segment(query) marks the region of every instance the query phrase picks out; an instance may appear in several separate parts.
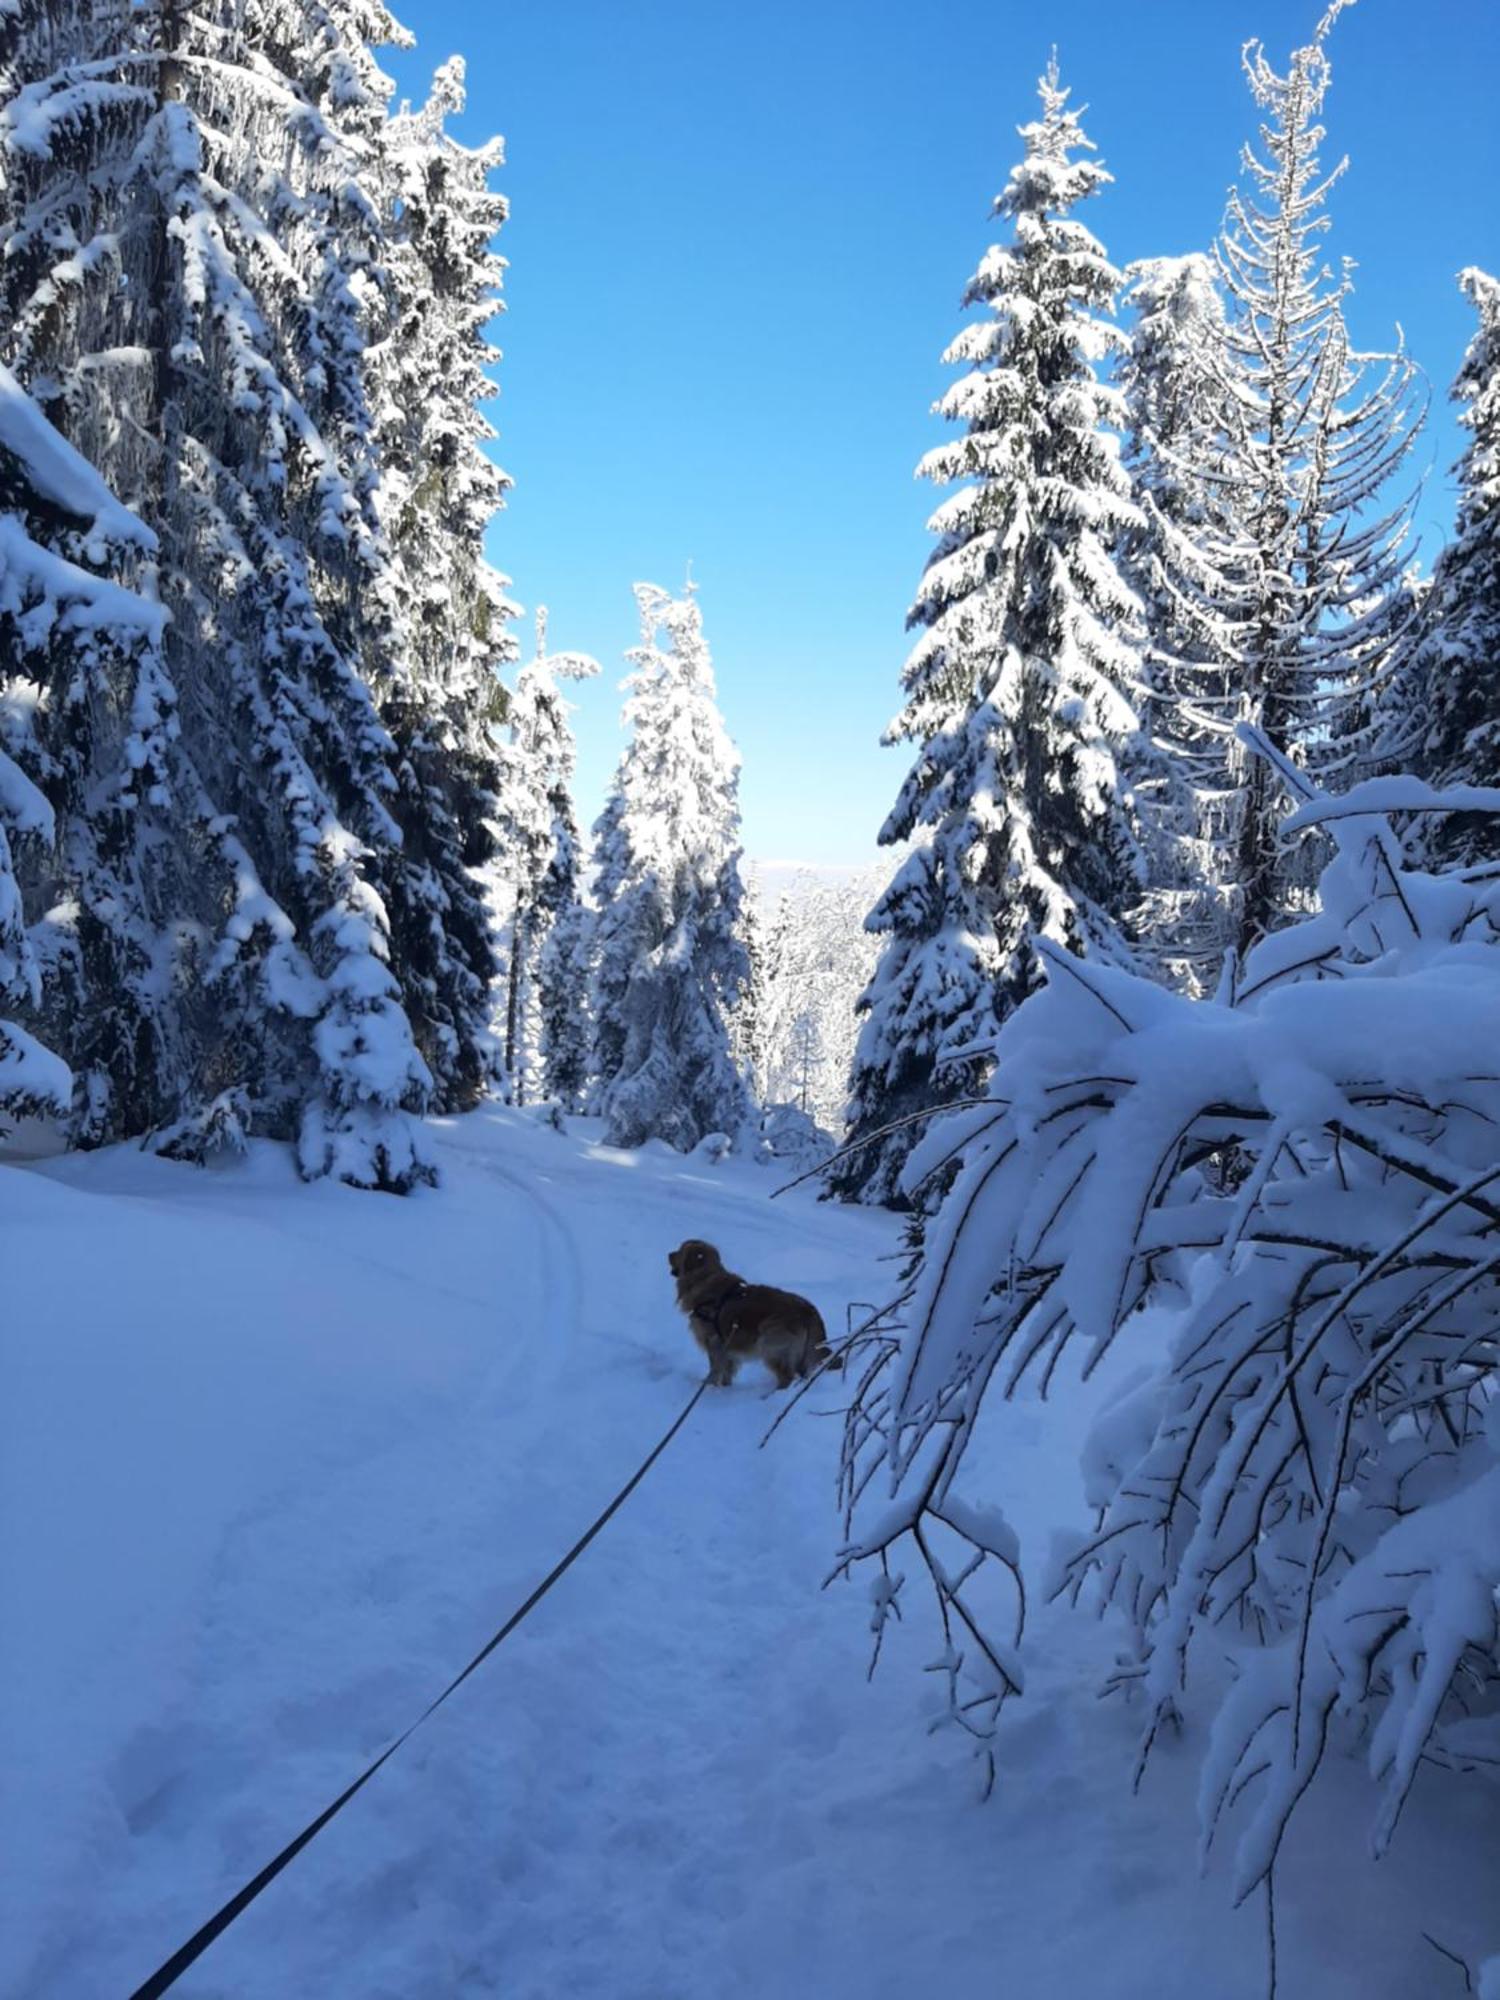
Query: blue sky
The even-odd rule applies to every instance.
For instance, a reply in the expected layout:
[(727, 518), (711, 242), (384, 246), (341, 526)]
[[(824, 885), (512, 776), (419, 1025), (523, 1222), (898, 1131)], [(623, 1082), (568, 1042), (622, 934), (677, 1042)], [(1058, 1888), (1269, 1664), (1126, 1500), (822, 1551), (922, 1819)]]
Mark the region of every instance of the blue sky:
[[(591, 821), (617, 753), (621, 652), (635, 640), (634, 580), (679, 585), (692, 559), (728, 725), (742, 753), (746, 850), (754, 857), (845, 864), (869, 859), (907, 758), (877, 741), (898, 702), (905, 613), (927, 549), (923, 523), (937, 496), (911, 470), (941, 428), (930, 415), (963, 283), (990, 239), (989, 204), (1006, 177), (1051, 44), (1115, 185), (1084, 212), (1115, 262), (1208, 247), (1254, 113), (1238, 67), (1243, 38), (1259, 34), (1277, 59), (1310, 34), (1323, 0), (1055, 0), (1050, 6), (898, 0), (637, 0), (510, 1), (395, 0), (418, 49), (382, 57), (407, 95), (451, 52), (468, 57), (470, 98), (462, 136), (505, 135), (508, 275), (497, 455), (517, 482), (492, 544), (523, 605), (550, 607), (550, 644), (593, 651), (606, 676), (581, 690), (579, 808)], [(1334, 198), (1332, 250), (1358, 261), (1351, 330), (1368, 347), (1389, 343), (1397, 321), (1433, 385), (1433, 421), (1417, 452), (1425, 560), (1452, 519), (1448, 468), (1461, 443), (1446, 396), (1472, 325), (1453, 275), (1469, 262), (1500, 267), (1500, 122), (1493, 116), (1500, 10), (1491, 0), (1362, 0), (1334, 29), (1325, 157), (1352, 162)]]

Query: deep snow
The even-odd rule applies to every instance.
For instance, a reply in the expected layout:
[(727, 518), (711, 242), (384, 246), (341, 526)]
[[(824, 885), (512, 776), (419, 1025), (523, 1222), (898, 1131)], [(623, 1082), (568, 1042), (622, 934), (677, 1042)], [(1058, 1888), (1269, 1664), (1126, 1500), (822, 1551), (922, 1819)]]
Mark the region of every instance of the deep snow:
[[(687, 1233), (713, 1237), (734, 1266), (812, 1294), (834, 1327), (891, 1283), (894, 1218), (770, 1193), (765, 1169), (604, 1150), (580, 1120), (568, 1136), (493, 1109), (432, 1128), (446, 1185), (403, 1201), (297, 1182), (282, 1148), (206, 1173), (125, 1150), (0, 1169), (6, 1284), (0, 1400), (0, 1995), (59, 2000), (126, 1994), (417, 1714), (618, 1488), (694, 1389), (700, 1362), (672, 1305), (664, 1252)], [(175, 1989), (198, 2000), (391, 2000), (462, 1994), (660, 2000), (772, 1995), (1245, 2000), (1265, 1993), (1262, 1907), (1230, 1908), (1221, 1864), (1198, 1877), (1191, 1800), (1201, 1743), (1167, 1743), (1133, 1798), (1134, 1717), (1093, 1695), (1112, 1646), (1108, 1627), (1038, 1604), (1027, 1639), (1028, 1693), (1006, 1713), (996, 1797), (984, 1807), (960, 1745), (924, 1732), (937, 1639), (917, 1599), (866, 1686), (869, 1604), (863, 1588), (818, 1589), (831, 1561), (839, 1386), (821, 1389), (759, 1450), (776, 1405), (752, 1371), (710, 1398), (584, 1560)], [(1463, 1984), (1419, 1932), (1476, 1957), (1500, 1854), (1492, 1790), (1426, 1772), (1388, 1860), (1363, 1859), (1372, 1793), (1357, 1764), (1334, 1763), (1294, 1824), (1277, 1903), (1282, 2000), (1440, 2000)], [(1078, 1441), (1109, 1380), (1003, 1408), (983, 1441), (994, 1484), (1037, 1578), (1053, 1527), (1083, 1514)]]

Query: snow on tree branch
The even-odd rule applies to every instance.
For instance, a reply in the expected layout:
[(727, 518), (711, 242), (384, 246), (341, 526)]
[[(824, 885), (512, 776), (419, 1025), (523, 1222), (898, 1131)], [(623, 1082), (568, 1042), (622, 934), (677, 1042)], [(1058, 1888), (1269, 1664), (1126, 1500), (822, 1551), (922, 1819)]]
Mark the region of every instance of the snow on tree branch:
[[(1369, 786), (1346, 817), (1320, 796), (1299, 810), (1334, 842), (1316, 913), (1252, 950), (1231, 990), (1197, 1001), (1044, 946), (1048, 982), (1002, 1029), (988, 1102), (942, 1119), (911, 1158), (908, 1183), (947, 1173), (952, 1184), (927, 1226), (898, 1335), (878, 1343), (847, 1418), (843, 1470), (849, 1564), (880, 1565), (945, 1524), (981, 1562), (996, 1546), (952, 1500), (982, 1478), (965, 1454), (986, 1396), (1049, 1383), (1067, 1353), (1091, 1371), (1117, 1343), (1138, 1347), (1148, 1372), (1099, 1419), (1084, 1465), (1097, 1522), (1056, 1563), (1053, 1588), (1112, 1607), (1127, 1635), (1112, 1684), (1142, 1701), (1142, 1760), (1163, 1724), (1196, 1699), (1214, 1714), (1201, 1791), (1204, 1842), (1236, 1826), (1236, 1893), (1245, 1895), (1270, 1873), (1289, 1818), (1331, 1744), (1361, 1748), (1379, 1789), (1376, 1850), (1388, 1844), (1423, 1758), (1462, 1772), (1496, 1756), (1500, 1583), (1500, 1073), (1500, 880), (1408, 867), (1381, 810), (1475, 811), (1479, 798), (1391, 780)], [(947, 1645), (957, 1649), (953, 1581), (970, 1570), (952, 1555), (933, 1573)], [(995, 1713), (960, 1709), (990, 1754)]]

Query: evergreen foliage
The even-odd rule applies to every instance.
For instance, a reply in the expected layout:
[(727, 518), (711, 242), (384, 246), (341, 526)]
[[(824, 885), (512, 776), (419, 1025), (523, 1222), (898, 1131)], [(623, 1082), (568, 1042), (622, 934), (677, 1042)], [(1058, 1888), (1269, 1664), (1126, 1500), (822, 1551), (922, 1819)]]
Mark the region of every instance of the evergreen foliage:
[[(1425, 611), (1425, 631), (1401, 723), (1418, 769), (1443, 785), (1500, 783), (1500, 281), (1473, 267), (1459, 279), (1480, 320), (1452, 390), (1471, 436), (1458, 468), (1460, 491), (1455, 536), (1440, 558)], [(1484, 819), (1460, 813), (1435, 822), (1429, 834), (1434, 855), (1457, 862), (1477, 861), (1488, 850), (1490, 830)]]
[(730, 1048), (727, 1021), (750, 974), (742, 934), (737, 758), (718, 714), (712, 665), (693, 588), (676, 600), (652, 584), (636, 586), (643, 641), (633, 652), (624, 718), (631, 735), (597, 832), (598, 954), (595, 993), (597, 1103), (611, 1144), (631, 1146), (655, 1136), (686, 1152), (712, 1133), (738, 1139), (750, 1115), (749, 1095)]
[[(1495, 1453), (1500, 1206), (1494, 1197), (1497, 874), (1429, 875), (1406, 866), (1392, 817), (1474, 810), (1496, 825), (1500, 791), (1441, 793), (1410, 777), (1370, 779), (1342, 798), (1318, 794), (1263, 735), (1249, 739), (1300, 803), (1289, 832), (1322, 826), (1334, 847), (1316, 914), (1260, 941), (1235, 990), (1197, 1001), (1045, 945), (1048, 981), (1006, 1024), (986, 1102), (956, 1113), (925, 1140), (908, 1171), (951, 1183), (919, 1246), (909, 1285), (871, 1338), (845, 1431), (846, 1563), (878, 1562), (876, 1637), (898, 1602), (907, 1553), (933, 1588), (952, 1718), (989, 1762), (998, 1709), (1022, 1688), (1018, 1547), (971, 1451), (989, 1397), (1050, 1383), (1070, 1352), (1088, 1373), (1117, 1345), (1133, 1345), (1145, 1361), (1101, 1412), (1083, 1462), (1095, 1523), (1053, 1563), (1055, 1592), (1092, 1596), (1121, 1619), (1126, 1639), (1109, 1687), (1142, 1694), (1141, 1761), (1185, 1709), (1207, 1708), (1201, 1809), (1205, 1844), (1238, 1819), (1236, 1894), (1268, 1880), (1289, 1820), (1334, 1740), (1362, 1745), (1380, 1792), (1374, 1845), (1383, 1850), (1424, 1758), (1473, 1772), (1493, 1759), (1500, 1669), (1500, 1472)], [(999, 1570), (1016, 1588), (1000, 1611), (981, 1577)]]
[[(479, 1084), (492, 948), (468, 865), (486, 838), (474, 802), (489, 799), (482, 663), (438, 640), (419, 658), (416, 581), (430, 554), (387, 469), (405, 346), (380, 337), (438, 271), (442, 257), (387, 144), (388, 88), (368, 45), (405, 38), (381, 6), (335, 0), (311, 13), (286, 3), (246, 12), (209, 0), (161, 8), (21, 1), (0, 35), (0, 242), (4, 357), (53, 423), (155, 536), (141, 586), (168, 613), (158, 677), (123, 729), (102, 707), (74, 707), (66, 751), (78, 781), (31, 899), (59, 917), (42, 953), (44, 1023), (80, 1082), (74, 1136), (92, 1142), (196, 1116), (239, 1089), (259, 1130), (297, 1137), (301, 1170), (399, 1190), (431, 1175), (412, 1114), (471, 1102)], [(450, 445), (467, 493), (438, 582), (474, 566), (487, 493), (471, 452), (479, 306), (491, 273), (476, 243), (489, 227), (473, 166), (467, 264), (455, 279), (447, 359), (424, 376), (425, 438), (408, 442), (420, 484)], [(62, 758), (62, 707), (46, 705), (38, 755)], [(434, 673), (451, 673), (461, 729), (433, 703)], [(106, 840), (97, 799), (117, 801)], [(441, 620), (469, 617), (463, 590)]]
[(1138, 896), (1141, 862), (1122, 760), (1135, 743), (1139, 608), (1111, 553), (1137, 519), (1115, 437), (1122, 405), (1096, 368), (1120, 343), (1109, 321), (1119, 276), (1072, 210), (1107, 184), (1053, 66), (1040, 83), (1041, 117), (1021, 129), (1026, 152), (994, 204), (1013, 238), (989, 249), (967, 288), (964, 303), (988, 309), (952, 343), (944, 359), (965, 369), (936, 407), (962, 434), (925, 456), (922, 475), (957, 487), (929, 523), (936, 539), (909, 622), (921, 631), (902, 675), (908, 699), (886, 740), (916, 742), (918, 755), (879, 839), (910, 846), (867, 923), (889, 940), (861, 1005), (866, 1017), (852, 1069), (849, 1121), (857, 1145), (829, 1176), (833, 1193), (877, 1202), (899, 1199), (900, 1168), (917, 1134), (910, 1124), (873, 1138), (893, 1121), (951, 1100), (974, 1084), (995, 1029), (1035, 984), (1034, 938), (1049, 937), (1073, 950), (1117, 948), (1120, 918)]
[(1258, 41), (1246, 45), (1243, 70), (1261, 117), (1257, 144), (1245, 147), (1216, 254), (1228, 309), (1225, 436), (1214, 439), (1206, 472), (1218, 484), (1221, 499), (1201, 544), (1211, 592), (1198, 591), (1228, 680), (1227, 712), (1218, 717), (1235, 791), (1227, 839), (1232, 861), (1224, 942), (1241, 956), (1260, 937), (1309, 905), (1321, 851), (1318, 842), (1279, 845), (1284, 790), (1272, 760), (1244, 757), (1233, 730), (1248, 723), (1325, 788), (1341, 789), (1372, 770), (1378, 754), (1380, 692), (1401, 665), (1411, 640), (1410, 598), (1401, 588), (1410, 504), (1381, 497), (1408, 451), (1421, 413), (1414, 368), (1403, 352), (1361, 353), (1352, 347), (1344, 316), (1353, 281), (1347, 263), (1336, 276), (1321, 260), (1330, 193), (1346, 171), (1347, 160), (1325, 173), (1320, 164), (1321, 116), (1331, 77), (1326, 38), (1347, 0), (1336, 0), (1283, 75), (1274, 69)]
[[(123, 1048), (150, 1048), (154, 1025), (149, 964), (115, 913), (134, 887), (128, 833), (144, 792), (148, 799), (173, 721), (173, 697), (161, 668), (162, 612), (111, 577), (132, 573), (155, 552), (151, 533), (119, 506), (91, 468), (52, 428), (9, 370), (0, 365), (0, 1010), (17, 1012), (34, 1028), (44, 1023), (42, 967), (49, 947), (62, 962), (59, 984), (89, 975), (108, 994), (109, 1022)], [(74, 1099), (69, 1070), (18, 1021), (0, 1016), (0, 1137), (19, 1117), (68, 1117)], [(140, 759), (112, 796), (89, 793), (88, 727), (93, 717), (103, 718)], [(48, 909), (42, 898), (59, 866), (59, 813), (87, 864), (84, 877), (97, 900), (90, 908)]]
[[(577, 855), (579, 836), (571, 791), (575, 754), (567, 707), (558, 682), (593, 677), (600, 669), (591, 656), (546, 652), (546, 607), (538, 609), (535, 656), (521, 668), (508, 711), (508, 740), (501, 753), (498, 874), (506, 910), (505, 992), (503, 1034), (505, 1070), (515, 1102), (528, 1102), (547, 1066), (543, 1038), (571, 1046), (576, 1039), (560, 1019), (569, 997), (556, 983), (564, 968), (562, 955), (548, 962), (551, 984), (542, 1003), (543, 1021), (535, 1019), (538, 982), (552, 927), (566, 917), (571, 942), (564, 944), (568, 957), (576, 957), (581, 930), (578, 913)], [(566, 1094), (577, 1095), (576, 1057), (559, 1051), (564, 1071), (574, 1080)], [(571, 995), (574, 1008), (583, 1004), (584, 984)]]

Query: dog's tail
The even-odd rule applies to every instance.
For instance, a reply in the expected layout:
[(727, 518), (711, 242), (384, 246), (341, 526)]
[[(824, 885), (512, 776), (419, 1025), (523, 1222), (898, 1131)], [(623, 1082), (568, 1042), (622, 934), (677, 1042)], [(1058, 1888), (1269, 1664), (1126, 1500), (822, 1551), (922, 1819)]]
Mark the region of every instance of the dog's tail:
[(826, 1326), (814, 1307), (813, 1312), (816, 1323), (816, 1331), (809, 1338), (804, 1372), (809, 1376), (821, 1369), (830, 1372), (842, 1372), (845, 1364), (844, 1354), (835, 1354), (828, 1344)]

